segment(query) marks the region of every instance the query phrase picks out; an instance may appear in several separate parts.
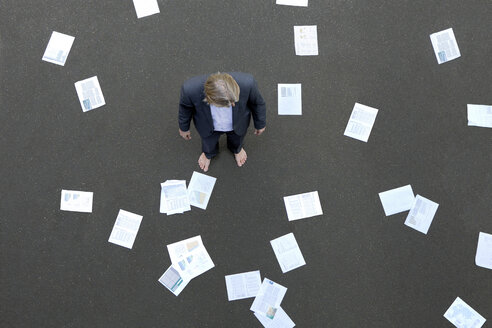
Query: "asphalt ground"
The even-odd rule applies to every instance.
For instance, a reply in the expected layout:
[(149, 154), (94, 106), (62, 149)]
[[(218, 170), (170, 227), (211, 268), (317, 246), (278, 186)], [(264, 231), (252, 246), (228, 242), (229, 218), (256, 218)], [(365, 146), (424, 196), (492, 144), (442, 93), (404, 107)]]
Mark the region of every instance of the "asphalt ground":
[[(0, 324), (7, 327), (262, 327), (249, 309), (253, 298), (228, 303), (224, 275), (255, 270), (289, 289), (281, 306), (299, 327), (453, 327), (442, 315), (458, 295), (484, 317), (492, 320), (492, 271), (474, 265), (479, 232), (492, 233), (491, 129), (467, 127), (466, 104), (492, 104), (491, 87), (492, 24), (490, 2), (473, 0), (466, 1), (310, 0), (307, 8), (277, 6), (274, 0), (228, 1), (158, 1), (161, 13), (138, 20), (131, 0), (82, 1), (78, 0), (0, 1), (0, 189)], [(246, 136), (247, 164), (239, 169), (221, 140), (221, 154), (213, 160), (208, 175), (218, 178), (207, 210), (195, 208), (185, 214), (168, 216), (159, 213), (160, 182), (170, 179), (190, 180), (193, 171), (199, 171), (200, 139), (193, 127), (190, 142), (179, 137), (177, 117), (180, 86), (188, 77), (215, 72), (242, 71), (254, 74), (267, 105), (267, 128), (262, 136)], [(177, 298), (156, 281), (171, 263), (165, 245), (200, 234), (216, 267), (193, 280)], [(427, 236), (405, 226), (406, 212), (386, 218), (377, 193), (411, 183), (413, 191), (440, 204)], [(268, 241), (293, 231), (307, 264), (283, 275)], [(355, 102), (380, 109), (367, 144), (342, 135)], [(324, 215), (289, 223), (282, 197), (318, 190)], [(144, 216), (132, 250), (117, 246), (107, 241), (120, 208)], [(277, 116), (277, 83), (302, 83), (303, 116)], [(428, 35), (452, 27), (463, 56), (438, 66)], [(53, 30), (76, 37), (64, 68), (40, 60)], [(107, 104), (83, 114), (73, 83), (97, 75)], [(318, 25), (319, 56), (304, 57), (294, 55), (294, 25)], [(93, 213), (60, 212), (61, 189), (94, 191)]]

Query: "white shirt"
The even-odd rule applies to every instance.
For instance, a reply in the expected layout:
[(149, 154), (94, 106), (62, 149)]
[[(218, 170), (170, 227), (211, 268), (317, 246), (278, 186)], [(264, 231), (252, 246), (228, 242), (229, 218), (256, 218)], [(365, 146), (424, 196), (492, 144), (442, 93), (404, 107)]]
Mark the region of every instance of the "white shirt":
[(213, 119), (214, 129), (216, 131), (224, 132), (228, 132), (233, 130), (233, 119), (232, 108), (231, 106), (227, 107), (217, 107), (211, 104), (210, 106), (211, 110), (211, 114)]

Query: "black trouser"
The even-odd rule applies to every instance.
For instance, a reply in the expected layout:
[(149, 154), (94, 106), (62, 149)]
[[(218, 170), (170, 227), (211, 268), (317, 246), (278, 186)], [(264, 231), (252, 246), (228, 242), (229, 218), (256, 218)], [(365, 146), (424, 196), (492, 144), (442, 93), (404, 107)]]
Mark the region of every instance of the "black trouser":
[(219, 131), (214, 131), (211, 135), (205, 138), (202, 138), (202, 151), (205, 153), (206, 157), (210, 159), (217, 155), (219, 148), (219, 139), (222, 134), (226, 132), (227, 138), (227, 146), (230, 151), (236, 154), (240, 152), (242, 148), (244, 139), (244, 135), (240, 136), (234, 133), (234, 131), (225, 132)]

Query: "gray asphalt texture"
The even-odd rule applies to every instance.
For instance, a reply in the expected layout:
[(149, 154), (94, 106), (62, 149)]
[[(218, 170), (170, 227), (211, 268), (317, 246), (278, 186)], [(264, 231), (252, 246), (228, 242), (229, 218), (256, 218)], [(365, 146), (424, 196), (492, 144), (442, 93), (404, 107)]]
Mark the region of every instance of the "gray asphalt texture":
[[(2, 0), (0, 4), (0, 119), (1, 174), (0, 237), (0, 326), (14, 327), (262, 327), (249, 309), (252, 298), (228, 303), (224, 275), (254, 270), (288, 288), (282, 307), (299, 327), (453, 327), (442, 315), (458, 295), (483, 316), (492, 321), (492, 271), (474, 265), (479, 231), (492, 233), (491, 196), (492, 129), (467, 127), (466, 104), (492, 104), (491, 83), (492, 22), (490, 2), (474, 0), (414, 1), (310, 0), (308, 8), (277, 6), (274, 0), (229, 1), (213, 0), (158, 1), (162, 13), (137, 20), (132, 0), (42, 0)], [(242, 71), (254, 74), (267, 105), (267, 129), (262, 136), (246, 136), (247, 164), (239, 169), (222, 139), (220, 156), (213, 160), (208, 174), (218, 178), (208, 208), (171, 216), (159, 213), (160, 182), (170, 179), (190, 180), (200, 153), (200, 139), (193, 127), (190, 142), (178, 136), (177, 114), (180, 85), (189, 77), (219, 71)], [(192, 281), (177, 298), (156, 281), (171, 263), (165, 245), (200, 234), (216, 267)], [(403, 225), (407, 212), (386, 218), (377, 193), (411, 183), (413, 191), (440, 204), (427, 236)], [(282, 275), (269, 241), (292, 231), (308, 265)], [(368, 143), (345, 137), (343, 133), (355, 102), (380, 109)], [(324, 215), (289, 223), (282, 197), (318, 190)], [(107, 242), (120, 208), (144, 216), (132, 251)], [(302, 83), (303, 116), (277, 116), (277, 83)], [(438, 66), (428, 35), (452, 27), (463, 57)], [(108, 105), (83, 114), (73, 83), (97, 75)], [(40, 60), (53, 30), (76, 37), (64, 68)], [(319, 56), (303, 57), (294, 55), (294, 25), (318, 25)], [(91, 214), (59, 211), (61, 189), (94, 191), (94, 206)]]

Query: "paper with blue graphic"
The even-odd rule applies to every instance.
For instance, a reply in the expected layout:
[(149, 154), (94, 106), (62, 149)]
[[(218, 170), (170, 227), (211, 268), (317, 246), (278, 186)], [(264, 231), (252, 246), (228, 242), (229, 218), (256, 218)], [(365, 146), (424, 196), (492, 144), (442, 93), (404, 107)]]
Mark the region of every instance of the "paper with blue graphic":
[(83, 112), (86, 112), (99, 107), (105, 105), (105, 101), (97, 76), (96, 76), (74, 83)]
[(482, 327), (486, 320), (478, 313), (461, 299), (458, 296), (456, 299), (443, 316), (458, 328), (478, 328)]
[(196, 236), (191, 238), (174, 243), (167, 246), (170, 257), (172, 263), (183, 279), (190, 280), (207, 271), (215, 266), (203, 244), (201, 236)]
[(430, 35), (431, 42), (438, 62), (440, 64), (453, 60), (461, 56), (454, 33), (452, 28), (447, 29)]
[(252, 311), (258, 314), (262, 317), (266, 317), (270, 319), (274, 318), (276, 313), (279, 308), (284, 296), (285, 296), (287, 290), (288, 289), (274, 282), (267, 278), (264, 278), (263, 282), (257, 295), (250, 309)]
[(54, 31), (53, 31), (43, 56), (42, 60), (59, 65), (64, 66), (72, 46), (75, 38), (71, 36)]

